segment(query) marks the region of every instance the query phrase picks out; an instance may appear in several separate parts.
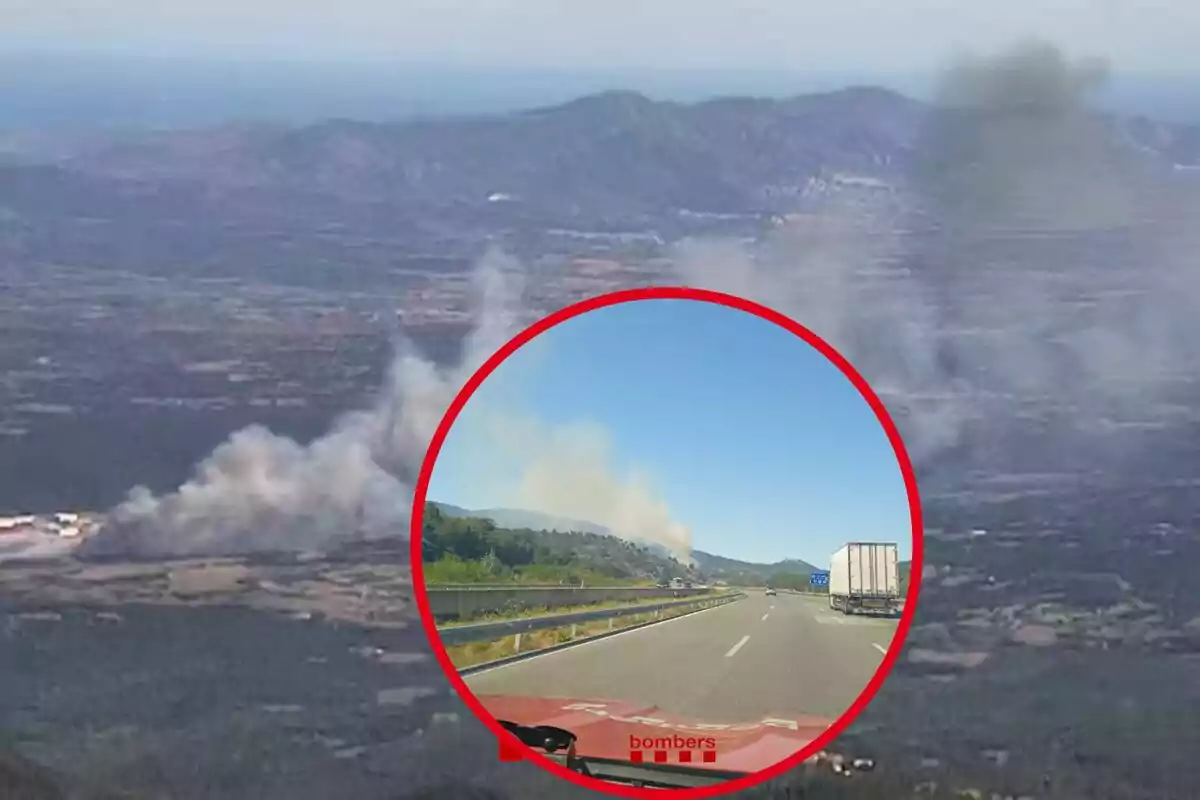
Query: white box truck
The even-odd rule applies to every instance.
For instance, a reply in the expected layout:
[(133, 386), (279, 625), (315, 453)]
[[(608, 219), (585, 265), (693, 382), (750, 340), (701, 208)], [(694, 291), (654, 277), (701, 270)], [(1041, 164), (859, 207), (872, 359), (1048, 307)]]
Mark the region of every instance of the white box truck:
[(829, 593), (830, 608), (846, 614), (869, 613), (896, 615), (900, 608), (900, 585), (898, 547), (896, 543), (864, 542), (853, 542), (847, 544), (832, 555), (830, 560)]

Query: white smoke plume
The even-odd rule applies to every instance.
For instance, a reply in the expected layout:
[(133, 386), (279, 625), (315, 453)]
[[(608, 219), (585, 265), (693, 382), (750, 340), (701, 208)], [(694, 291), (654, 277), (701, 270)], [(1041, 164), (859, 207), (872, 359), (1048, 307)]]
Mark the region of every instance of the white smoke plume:
[[(472, 409), (455, 424), (464, 427), (451, 433), (466, 437), (474, 464), (473, 481), (499, 499), (502, 506), (538, 511), (559, 518), (585, 521), (603, 526), (618, 537), (641, 544), (659, 546), (684, 563), (691, 563), (692, 537), (690, 528), (675, 518), (650, 475), (634, 466), (623, 475), (613, 463), (611, 437), (604, 426), (594, 421), (548, 426), (510, 408), (485, 407)], [(483, 424), (475, 425), (468, 420), (481, 420)]]
[(517, 266), (503, 255), (492, 251), (479, 264), (474, 275), (477, 326), (466, 341), (461, 362), (446, 370), (422, 358), (403, 341), (372, 407), (341, 416), (327, 434), (305, 445), (256, 425), (235, 433), (196, 468), (194, 476), (172, 493), (157, 497), (143, 487), (135, 488), (125, 502), (112, 511), (104, 528), (82, 545), (81, 555), (202, 555), (318, 549), (345, 539), (407, 534), (414, 481), (431, 438), (454, 395), (474, 371), (517, 331), (520, 291)]
[(1002, 431), (1002, 418), (1041, 416), (1082, 431), (1110, 419), (1160, 419), (1186, 376), (1196, 374), (1200, 359), (1192, 343), (1200, 333), (1196, 224), (1200, 217), (1200, 192), (1133, 142), (1117, 120), (1091, 110), (1089, 95), (1105, 81), (1106, 69), (1099, 61), (1070, 59), (1053, 46), (1035, 40), (989, 56), (956, 58), (945, 69), (939, 96), (917, 143), (912, 173), (880, 198), (829, 196), (813, 214), (787, 221), (757, 249), (731, 243), (691, 242), (679, 252), (681, 278), (693, 285), (740, 293), (793, 316), (842, 351), (882, 396), (918, 462), (966, 444), (977, 448), (981, 430)]

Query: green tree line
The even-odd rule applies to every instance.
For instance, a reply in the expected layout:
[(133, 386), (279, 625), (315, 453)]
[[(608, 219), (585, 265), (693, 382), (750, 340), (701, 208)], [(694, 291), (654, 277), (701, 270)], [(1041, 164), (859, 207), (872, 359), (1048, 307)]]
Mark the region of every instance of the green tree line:
[(501, 528), (489, 519), (447, 515), (434, 504), (428, 504), (423, 521), (422, 556), (426, 580), (432, 583), (464, 583), (509, 582), (546, 584), (597, 585), (643, 584), (673, 577), (686, 571), (680, 564), (653, 555), (635, 544), (613, 537), (587, 533), (550, 533), (525, 529), (515, 530)]

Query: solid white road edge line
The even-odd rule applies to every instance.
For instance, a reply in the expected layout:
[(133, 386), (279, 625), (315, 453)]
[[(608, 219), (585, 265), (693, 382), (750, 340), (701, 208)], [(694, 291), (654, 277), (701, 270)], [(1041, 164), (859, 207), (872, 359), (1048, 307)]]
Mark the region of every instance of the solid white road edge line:
[(884, 647), (876, 643), (872, 643), (872, 646), (876, 649), (881, 653), (885, 655), (888, 653), (887, 648)]

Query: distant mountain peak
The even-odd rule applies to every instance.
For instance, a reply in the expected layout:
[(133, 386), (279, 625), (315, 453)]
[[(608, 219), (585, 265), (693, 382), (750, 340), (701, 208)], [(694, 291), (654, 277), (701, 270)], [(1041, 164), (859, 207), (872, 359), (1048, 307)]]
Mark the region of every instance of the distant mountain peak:
[(574, 115), (579, 114), (604, 117), (633, 113), (642, 113), (673, 104), (656, 101), (637, 91), (620, 89), (613, 89), (586, 95), (560, 104), (535, 108), (524, 112), (524, 116)]
[(594, 106), (595, 107), (652, 106), (658, 103), (637, 90), (619, 89), (610, 89), (581, 96), (558, 107), (562, 108)]
[(833, 90), (824, 94), (829, 97), (836, 97), (852, 99), (877, 100), (893, 101), (898, 100), (906, 102), (916, 102), (907, 96), (895, 90), (882, 86), (866, 84), (856, 84)]
[(789, 573), (803, 575), (812, 573), (817, 567), (800, 559), (790, 558), (771, 563), (750, 562), (724, 557), (698, 550), (693, 550), (693, 557), (702, 570), (709, 574), (754, 576), (767, 578), (779, 573)]
[(566, 532), (594, 533), (604, 535), (612, 535), (611, 531), (604, 526), (584, 520), (579, 520), (526, 509), (497, 508), (467, 509), (440, 502), (430, 502), (448, 516), (463, 516), (478, 517), (492, 520), (499, 527), (513, 529), (523, 529)]

